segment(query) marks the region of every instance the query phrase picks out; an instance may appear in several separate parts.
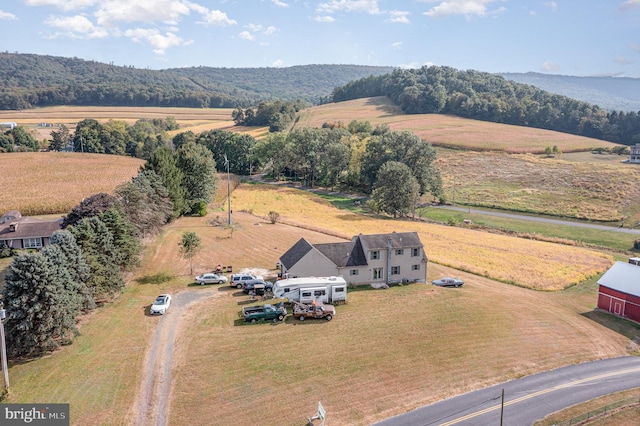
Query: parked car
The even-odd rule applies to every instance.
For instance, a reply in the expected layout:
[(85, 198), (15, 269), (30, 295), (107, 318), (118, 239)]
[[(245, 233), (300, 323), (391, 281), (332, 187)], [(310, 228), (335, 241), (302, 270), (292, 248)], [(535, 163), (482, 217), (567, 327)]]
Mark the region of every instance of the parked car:
[(201, 285), (208, 284), (215, 284), (226, 283), (228, 278), (223, 275), (214, 273), (206, 273), (195, 277), (195, 282)]
[(265, 281), (261, 279), (257, 279), (255, 280), (247, 281), (242, 284), (243, 293), (248, 294), (258, 288), (261, 288), (266, 291), (273, 291), (273, 282)]
[(454, 278), (449, 277), (445, 277), (440, 279), (432, 281), (432, 284), (437, 286), (448, 287), (460, 287), (465, 284), (462, 280)]
[(252, 281), (256, 282), (263, 279), (261, 277), (250, 274), (244, 274), (240, 273), (238, 274), (232, 274), (230, 284), (231, 287), (235, 287), (239, 289), (243, 288), (243, 283), (247, 283)]
[(171, 302), (171, 296), (168, 294), (162, 294), (157, 297), (153, 303), (150, 308), (150, 314), (158, 314), (163, 315), (169, 309)]

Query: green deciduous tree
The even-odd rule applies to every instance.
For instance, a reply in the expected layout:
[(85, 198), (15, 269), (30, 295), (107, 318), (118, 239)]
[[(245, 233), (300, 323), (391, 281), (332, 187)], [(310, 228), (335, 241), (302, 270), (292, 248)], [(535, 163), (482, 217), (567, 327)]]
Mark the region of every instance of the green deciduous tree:
[(408, 166), (402, 163), (393, 161), (389, 161), (381, 166), (377, 174), (377, 180), (374, 186), (371, 197), (374, 205), (378, 211), (393, 215), (394, 218), (400, 216), (406, 215), (411, 209), (415, 201), (418, 185)]
[(183, 173), (183, 177), (182, 186), (186, 189), (185, 198), (191, 210), (198, 202), (203, 202), (207, 204), (212, 201), (216, 185), (216, 163), (211, 152), (205, 146), (193, 143), (188, 143), (177, 150), (177, 165)]
[(53, 130), (50, 134), (51, 138), (49, 145), (49, 149), (53, 151), (62, 151), (67, 145), (70, 139), (70, 131), (67, 126), (63, 124), (60, 127), (58, 131)]
[(193, 259), (201, 249), (200, 242), (201, 244), (201, 240), (195, 232), (189, 231), (184, 231), (181, 242), (179, 243), (179, 247), (180, 253), (182, 257), (189, 260), (190, 264), (190, 273), (193, 274)]

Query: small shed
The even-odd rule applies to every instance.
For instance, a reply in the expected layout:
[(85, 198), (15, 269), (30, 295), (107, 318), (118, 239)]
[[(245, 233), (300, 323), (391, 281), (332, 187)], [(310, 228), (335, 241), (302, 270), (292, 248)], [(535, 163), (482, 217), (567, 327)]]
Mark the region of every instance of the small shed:
[(640, 322), (640, 266), (631, 263), (627, 263), (618, 261), (598, 280), (599, 287), (598, 292), (598, 308), (619, 316)]

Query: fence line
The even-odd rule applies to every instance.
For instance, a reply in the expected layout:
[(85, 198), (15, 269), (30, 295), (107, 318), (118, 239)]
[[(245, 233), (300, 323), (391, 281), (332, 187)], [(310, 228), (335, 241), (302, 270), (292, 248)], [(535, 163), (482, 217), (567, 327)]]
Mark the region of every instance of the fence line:
[(628, 406), (636, 404), (640, 404), (640, 396), (637, 396), (617, 401), (602, 407), (592, 410), (587, 413), (575, 417), (571, 419), (556, 423), (552, 426), (569, 426), (579, 424), (597, 416), (600, 416), (621, 407)]

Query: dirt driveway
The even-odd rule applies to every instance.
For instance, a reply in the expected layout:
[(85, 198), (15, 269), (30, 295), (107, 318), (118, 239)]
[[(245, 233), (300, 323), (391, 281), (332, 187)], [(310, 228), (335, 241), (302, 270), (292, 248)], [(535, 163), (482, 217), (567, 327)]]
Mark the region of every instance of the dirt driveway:
[(144, 371), (142, 382), (134, 405), (135, 409), (135, 425), (140, 426), (152, 425), (157, 426), (162, 426), (167, 424), (172, 379), (171, 375), (176, 337), (182, 327), (188, 326), (189, 316), (185, 314), (188, 308), (193, 304), (211, 297), (219, 297), (222, 293), (211, 288), (195, 288), (186, 290), (174, 295), (171, 306), (167, 313), (160, 317), (153, 338), (145, 356), (143, 367)]

